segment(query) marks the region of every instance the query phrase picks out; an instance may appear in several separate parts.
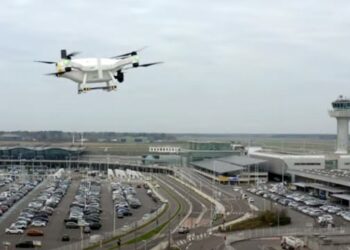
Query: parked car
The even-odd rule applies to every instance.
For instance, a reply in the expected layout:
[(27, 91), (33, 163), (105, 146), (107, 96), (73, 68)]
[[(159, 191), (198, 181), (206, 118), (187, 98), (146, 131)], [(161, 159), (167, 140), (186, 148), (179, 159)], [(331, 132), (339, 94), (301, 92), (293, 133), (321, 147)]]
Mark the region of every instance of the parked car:
[(181, 227), (178, 229), (178, 233), (181, 234), (185, 234), (189, 233), (189, 228), (187, 227)]
[(100, 229), (102, 225), (100, 224), (102, 223), (95, 222), (91, 222), (93, 223), (89, 223), (89, 226), (92, 230), (96, 230)]
[(41, 230), (37, 229), (30, 229), (27, 231), (27, 235), (30, 236), (43, 236), (44, 234), (45, 233)]
[(79, 225), (77, 223), (73, 222), (66, 222), (65, 225), (65, 227), (71, 229), (75, 229), (79, 228)]
[(118, 210), (117, 214), (117, 218), (124, 218), (124, 213), (122, 211)]
[(16, 227), (14, 226), (9, 227), (11, 228), (7, 228), (5, 229), (5, 233), (10, 234), (23, 234), (24, 230)]
[(83, 230), (84, 233), (86, 234), (91, 233), (91, 228), (89, 226), (85, 226)]
[(63, 241), (70, 241), (70, 239), (69, 235), (65, 234), (64, 234), (61, 239)]
[(17, 248), (33, 248), (35, 247), (32, 241), (23, 241), (25, 242), (18, 243), (14, 246)]
[(33, 220), (31, 224), (31, 226), (38, 227), (45, 227), (47, 223), (45, 221), (37, 220)]

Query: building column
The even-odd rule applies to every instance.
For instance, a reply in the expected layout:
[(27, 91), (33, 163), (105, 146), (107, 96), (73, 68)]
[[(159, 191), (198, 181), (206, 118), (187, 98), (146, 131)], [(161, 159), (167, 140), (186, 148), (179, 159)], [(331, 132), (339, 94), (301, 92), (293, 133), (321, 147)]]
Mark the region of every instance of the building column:
[(295, 181), (295, 174), (291, 174), (291, 182), (294, 183)]

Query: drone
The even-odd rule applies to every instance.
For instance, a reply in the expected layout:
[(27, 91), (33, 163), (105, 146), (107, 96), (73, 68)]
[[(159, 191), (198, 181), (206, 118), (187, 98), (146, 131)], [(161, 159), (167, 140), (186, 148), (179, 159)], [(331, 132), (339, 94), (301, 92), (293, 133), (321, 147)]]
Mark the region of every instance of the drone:
[[(35, 62), (47, 64), (55, 64), (56, 68), (56, 72), (47, 74), (48, 75), (70, 79), (78, 84), (78, 94), (85, 93), (89, 91), (101, 89), (109, 92), (117, 89), (117, 82), (122, 83), (124, 80), (124, 71), (135, 68), (146, 67), (162, 63), (164, 62), (156, 62), (141, 64), (139, 62), (138, 52), (145, 48), (108, 58), (80, 58), (72, 59), (80, 53), (78, 52), (67, 53), (67, 50), (63, 49), (61, 51), (61, 58), (58, 62), (50, 61), (35, 61)], [(99, 86), (91, 85), (100, 83), (106, 83)]]

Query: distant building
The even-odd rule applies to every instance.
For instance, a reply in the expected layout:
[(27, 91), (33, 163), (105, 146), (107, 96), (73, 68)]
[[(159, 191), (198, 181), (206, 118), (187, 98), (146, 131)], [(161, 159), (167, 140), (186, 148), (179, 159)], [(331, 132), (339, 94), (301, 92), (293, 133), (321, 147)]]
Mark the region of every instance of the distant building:
[(155, 145), (149, 147), (149, 153), (155, 155), (155, 154), (160, 155), (177, 155), (177, 154), (181, 156), (181, 164), (184, 166), (188, 165), (190, 162), (213, 158), (228, 156), (235, 155), (241, 155), (242, 153), (241, 148), (233, 150), (232, 147), (231, 142), (197, 142), (192, 141), (186, 142), (181, 144), (181, 146), (167, 145)]
[(169, 146), (170, 145), (166, 146), (150, 146), (149, 148), (149, 152), (152, 153), (168, 153), (173, 154), (171, 153), (175, 154), (179, 153), (181, 151), (180, 147), (173, 146)]
[(193, 150), (214, 150), (218, 151), (223, 150), (232, 150), (231, 142), (212, 142), (214, 141), (203, 142), (191, 141), (186, 144), (188, 145), (183, 146), (184, 149)]
[(18, 146), (14, 147), (0, 147), (0, 158), (3, 159), (28, 159), (26, 160), (35, 159), (56, 160), (75, 159), (84, 153), (84, 148), (80, 147), (46, 147), (48, 146), (42, 147), (25, 147)]
[(118, 139), (115, 140), (115, 142), (128, 143), (144, 143), (148, 142), (148, 139), (145, 137), (141, 137), (125, 136), (127, 137), (122, 137)]
[(265, 160), (264, 165), (268, 172), (272, 174), (281, 176), (284, 175), (288, 175), (287, 171), (290, 170), (315, 169), (325, 169), (325, 155), (298, 155), (288, 154), (271, 151), (255, 151), (250, 153), (249, 152), (249, 156), (259, 159)]
[(8, 133), (0, 135), (0, 140), (3, 141), (21, 141), (22, 139), (22, 137), (16, 134)]

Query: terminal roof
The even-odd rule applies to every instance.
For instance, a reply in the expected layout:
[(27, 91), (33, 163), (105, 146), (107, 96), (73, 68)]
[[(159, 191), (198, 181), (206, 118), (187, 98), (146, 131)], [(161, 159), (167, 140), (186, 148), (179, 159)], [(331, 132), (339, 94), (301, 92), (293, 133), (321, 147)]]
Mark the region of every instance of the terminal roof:
[(334, 194), (331, 196), (338, 198), (345, 200), (346, 200), (350, 201), (350, 194)]
[(215, 172), (219, 174), (222, 174), (230, 172), (240, 171), (244, 169), (243, 167), (228, 163), (215, 160), (202, 160), (204, 161), (196, 162), (192, 162), (192, 165), (208, 170)]
[(331, 183), (342, 185), (348, 187), (350, 184), (350, 170), (346, 170), (334, 169), (330, 170), (322, 169), (311, 169), (307, 170), (288, 170), (289, 173), (304, 177), (321, 181)]
[(314, 188), (320, 190), (327, 191), (333, 193), (343, 193), (347, 192), (347, 190), (339, 188), (337, 188), (321, 184), (317, 183), (306, 183), (303, 182), (299, 183), (294, 183), (295, 186), (304, 187), (302, 188), (309, 187)]
[(240, 171), (247, 167), (261, 164), (267, 161), (245, 156), (227, 156), (229, 157), (225, 157), (207, 160), (200, 161), (196, 162), (192, 162), (191, 164), (197, 167), (221, 174), (232, 172)]

